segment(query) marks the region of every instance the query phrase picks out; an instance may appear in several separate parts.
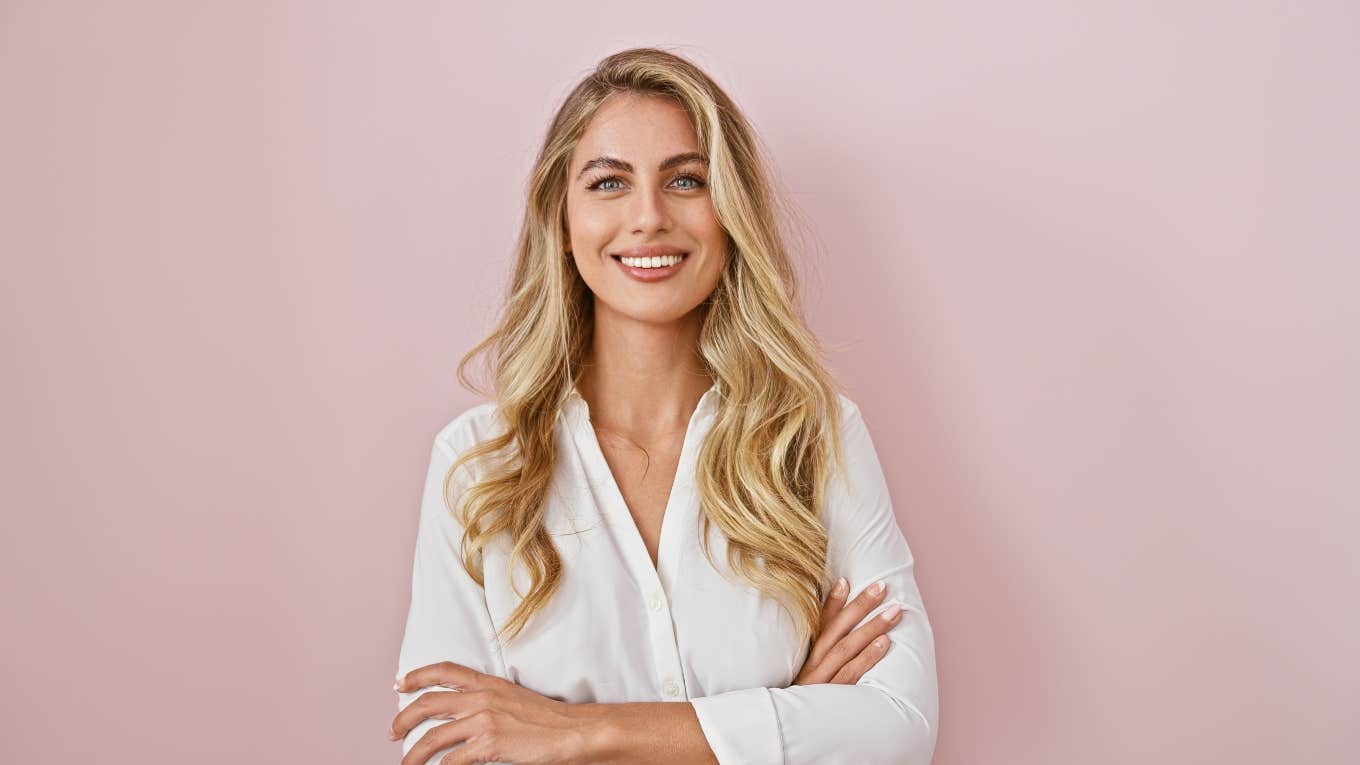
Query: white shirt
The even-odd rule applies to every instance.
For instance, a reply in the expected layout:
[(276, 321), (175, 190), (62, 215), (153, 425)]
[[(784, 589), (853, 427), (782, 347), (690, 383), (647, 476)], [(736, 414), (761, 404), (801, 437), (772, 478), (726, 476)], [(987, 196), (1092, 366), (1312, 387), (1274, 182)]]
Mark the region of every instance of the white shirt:
[[(933, 636), (913, 572), (913, 557), (895, 518), (885, 478), (859, 407), (842, 394), (842, 432), (849, 486), (838, 473), (828, 479), (825, 508), (831, 574), (848, 578), (851, 598), (880, 578), (888, 584), (884, 601), (866, 619), (896, 602), (904, 608), (888, 651), (855, 685), (790, 686), (811, 647), (798, 641), (794, 624), (777, 603), (727, 571), (730, 581), (711, 565), (699, 546), (699, 502), (694, 479), (698, 450), (715, 416), (721, 397), (716, 385), (703, 395), (689, 422), (663, 521), (655, 567), (595, 437), (585, 400), (574, 390), (555, 421), (558, 455), (544, 521), (562, 556), (564, 578), (555, 596), (502, 651), (492, 638), (518, 602), (508, 578), (508, 543), (499, 538), (483, 549), (485, 590), (461, 568), (461, 527), (443, 504), (443, 479), (455, 456), (504, 428), (492, 402), (474, 406), (450, 421), (435, 437), (420, 510), (409, 613), (399, 657), (399, 672), (447, 660), (510, 680), (540, 694), (571, 703), (601, 702), (690, 701), (719, 763), (807, 765), (890, 763), (927, 765), (937, 738), (938, 696)], [(712, 524), (709, 535), (713, 561), (726, 569), (726, 537)], [(424, 720), (405, 736), (403, 754), (428, 730), (448, 720)], [(430, 689), (399, 694), (399, 710)], [(521, 592), (528, 592), (528, 575), (522, 568), (514, 573)], [(461, 468), (454, 481), (454, 497), (468, 483)]]

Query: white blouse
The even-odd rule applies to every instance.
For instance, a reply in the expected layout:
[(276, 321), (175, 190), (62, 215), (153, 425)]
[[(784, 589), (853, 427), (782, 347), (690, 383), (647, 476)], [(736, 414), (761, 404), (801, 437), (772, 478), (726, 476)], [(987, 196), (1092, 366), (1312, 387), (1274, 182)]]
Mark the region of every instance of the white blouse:
[[(821, 684), (789, 687), (811, 648), (797, 640), (795, 625), (777, 602), (742, 582), (726, 566), (726, 538), (714, 524), (709, 528), (712, 557), (730, 579), (708, 562), (699, 545), (700, 506), (694, 478), (698, 450), (715, 416), (721, 395), (715, 385), (704, 394), (689, 422), (663, 520), (655, 568), (596, 439), (586, 402), (575, 389), (557, 417), (557, 459), (544, 521), (563, 558), (563, 583), (553, 598), (502, 651), (493, 638), (518, 602), (508, 577), (509, 544), (498, 538), (483, 549), (485, 590), (463, 570), (459, 551), (462, 529), (444, 505), (442, 481), (455, 456), (503, 428), (492, 402), (471, 407), (440, 430), (435, 438), (424, 489), (416, 542), (410, 607), (399, 657), (399, 673), (446, 660), (509, 680), (548, 697), (572, 703), (690, 701), (710, 746), (722, 765), (780, 763), (787, 765), (892, 763), (927, 765), (937, 738), (938, 695), (933, 636), (913, 572), (913, 556), (896, 521), (884, 475), (859, 407), (841, 394), (843, 440), (849, 485), (836, 473), (829, 480), (825, 506), (831, 575), (848, 578), (851, 599), (873, 582), (885, 580), (888, 594), (866, 620), (896, 602), (905, 612), (889, 633), (890, 649), (855, 685)], [(404, 737), (404, 754), (431, 728), (448, 720), (423, 720)], [(398, 694), (398, 711), (432, 688)], [(528, 592), (528, 574), (522, 568), (514, 573), (521, 592)], [(453, 484), (454, 497), (468, 484), (461, 468)]]

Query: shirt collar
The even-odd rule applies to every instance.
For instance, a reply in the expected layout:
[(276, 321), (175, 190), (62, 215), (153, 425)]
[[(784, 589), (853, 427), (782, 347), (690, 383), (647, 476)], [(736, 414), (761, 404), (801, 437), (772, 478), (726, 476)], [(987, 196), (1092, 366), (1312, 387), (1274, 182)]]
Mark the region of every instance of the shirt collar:
[[(581, 395), (577, 386), (573, 383), (562, 407), (559, 411), (559, 416), (566, 414), (578, 415), (584, 418), (588, 418), (588, 404)], [(696, 408), (696, 412), (708, 414), (715, 412), (722, 395), (717, 382), (715, 382), (701, 397)]]

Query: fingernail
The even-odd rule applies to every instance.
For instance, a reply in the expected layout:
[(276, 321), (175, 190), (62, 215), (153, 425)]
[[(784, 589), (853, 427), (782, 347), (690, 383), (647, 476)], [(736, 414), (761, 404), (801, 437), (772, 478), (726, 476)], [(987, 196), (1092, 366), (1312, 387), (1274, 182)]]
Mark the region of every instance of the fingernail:
[(394, 691), (400, 692), (400, 683), (394, 683), (393, 688)]
[(874, 646), (878, 648), (882, 648), (886, 646), (887, 642), (887, 638), (884, 636), (880, 636), (873, 641)]
[(895, 604), (881, 613), (879, 617), (886, 621), (890, 621), (897, 617), (901, 610), (901, 606)]
[(833, 589), (833, 594), (837, 597), (841, 597), (845, 595), (848, 589), (848, 582), (844, 577), (840, 577), (837, 581)]
[(886, 587), (885, 583), (881, 581), (872, 584), (869, 589), (872, 595), (876, 596), (882, 594)]

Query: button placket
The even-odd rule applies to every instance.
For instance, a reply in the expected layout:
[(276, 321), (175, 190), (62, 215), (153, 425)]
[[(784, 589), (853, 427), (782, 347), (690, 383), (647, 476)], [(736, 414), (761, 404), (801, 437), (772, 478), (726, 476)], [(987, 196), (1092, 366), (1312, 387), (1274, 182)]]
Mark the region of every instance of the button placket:
[[(716, 386), (706, 392), (690, 421), (682, 446), (679, 466), (666, 507), (660, 537), (659, 560), (654, 566), (639, 534), (629, 533), (630, 539), (623, 552), (625, 564), (633, 571), (634, 580), (644, 585), (641, 589), (656, 675), (663, 698), (670, 701), (686, 698), (683, 669), (676, 632), (666, 598), (665, 584), (672, 581), (684, 525), (697, 515), (697, 498), (694, 494), (694, 484), (688, 473), (693, 470), (696, 450), (713, 417), (712, 411), (717, 393)], [(583, 449), (599, 480), (609, 495), (604, 509), (626, 533), (634, 530), (633, 520), (589, 422), (588, 404), (577, 393), (571, 402), (575, 417), (574, 430), (578, 448)]]
[(665, 699), (675, 699), (680, 697), (683, 689), (677, 678), (682, 677), (679, 649), (675, 636), (673, 622), (660, 588), (660, 580), (654, 580), (653, 588), (649, 592), (648, 606), (651, 612), (648, 618), (649, 631), (652, 645), (655, 669)]

